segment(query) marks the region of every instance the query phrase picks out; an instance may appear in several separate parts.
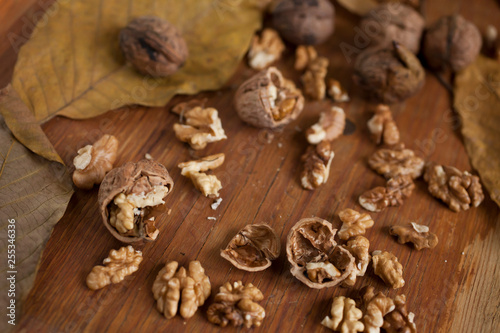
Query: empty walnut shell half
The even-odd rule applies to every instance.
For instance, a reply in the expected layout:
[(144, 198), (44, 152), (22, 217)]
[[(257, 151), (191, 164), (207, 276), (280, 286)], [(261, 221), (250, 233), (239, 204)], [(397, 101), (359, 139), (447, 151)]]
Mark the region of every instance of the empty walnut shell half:
[(303, 109), (304, 105), (304, 98), (300, 90), (296, 88), (293, 82), (284, 78), (279, 70), (273, 66), (256, 74), (242, 84), (238, 89), (235, 95), (235, 107), (238, 114), (242, 120), (256, 127), (271, 128), (281, 127), (296, 119)]
[(299, 280), (311, 288), (319, 289), (331, 287), (337, 285), (348, 277), (355, 267), (354, 258), (345, 248), (338, 246), (334, 239), (337, 230), (332, 228), (331, 223), (325, 220), (316, 217), (300, 219), (291, 230), (288, 236), (286, 247), (288, 261), (291, 263), (291, 273)]
[(174, 184), (166, 168), (154, 160), (144, 159), (136, 163), (129, 162), (120, 167), (111, 170), (105, 177), (99, 188), (98, 200), (103, 222), (106, 227), (114, 237), (123, 242), (130, 243), (145, 240), (155, 240), (159, 230), (155, 227), (154, 218), (146, 219), (150, 208), (164, 203), (163, 199), (171, 192)]
[(266, 224), (253, 224), (246, 226), (237, 233), (231, 240), (225, 249), (221, 251), (221, 256), (230, 262), (239, 269), (247, 271), (263, 271), (271, 265), (271, 260), (278, 258), (280, 251), (280, 239), (272, 228)]

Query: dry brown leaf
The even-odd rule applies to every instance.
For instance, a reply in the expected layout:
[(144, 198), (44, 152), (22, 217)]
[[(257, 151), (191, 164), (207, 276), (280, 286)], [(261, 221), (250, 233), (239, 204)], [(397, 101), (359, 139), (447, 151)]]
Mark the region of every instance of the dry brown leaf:
[(472, 166), (477, 170), (483, 183), (493, 200), (500, 206), (500, 63), (480, 55), (476, 62), (458, 74), (455, 79), (455, 93), (454, 106), (461, 118), (463, 135), (466, 149), (470, 158)]
[[(71, 179), (65, 167), (58, 163), (49, 161), (31, 152), (16, 140), (8, 129), (2, 117), (0, 116), (0, 255), (5, 264), (2, 266), (0, 288), (2, 292), (0, 296), (0, 303), (5, 310), (11, 299), (9, 294), (10, 284), (6, 278), (15, 275), (16, 325), (19, 319), (21, 307), (32, 286), (34, 281), (38, 263), (45, 245), (50, 236), (53, 227), (65, 212), (68, 203), (73, 192)], [(0, 331), (4, 332), (13, 327), (7, 323), (8, 318), (5, 314), (0, 326)], [(15, 230), (15, 238), (10, 238), (14, 233), (7, 230)], [(16, 223), (9, 223), (14, 219)]]
[[(37, 144), (37, 140), (44, 135), (39, 125), (56, 115), (79, 119), (92, 117), (125, 105), (136, 104), (151, 106), (163, 106), (176, 94), (193, 94), (203, 90), (214, 90), (219, 88), (229, 79), (248, 47), (255, 30), (259, 29), (261, 22), (260, 1), (252, 0), (132, 0), (128, 1), (112, 0), (76, 0), (55, 3), (54, 7), (48, 10), (51, 14), (46, 21), (42, 19), (35, 29), (31, 39), (21, 48), (12, 79), (12, 86), (31, 111), (31, 115), (23, 114), (3, 103), (0, 108), (7, 124), (18, 140), (37, 153), (52, 160), (59, 160), (53, 146)], [(118, 42), (118, 33), (133, 18), (144, 15), (155, 15), (166, 19), (177, 27), (187, 42), (189, 50), (189, 57), (183, 68), (175, 74), (166, 78), (151, 78), (140, 75), (123, 60)]]

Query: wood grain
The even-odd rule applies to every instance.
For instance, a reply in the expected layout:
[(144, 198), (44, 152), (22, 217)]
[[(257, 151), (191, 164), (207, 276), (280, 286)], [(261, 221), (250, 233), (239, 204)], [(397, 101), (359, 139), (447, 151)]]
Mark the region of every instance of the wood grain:
[[(241, 227), (249, 223), (267, 222), (280, 234), (283, 248), (288, 230), (302, 217), (319, 216), (340, 225), (337, 215), (342, 208), (362, 209), (357, 203), (358, 196), (367, 189), (383, 184), (384, 180), (367, 167), (366, 158), (377, 148), (370, 142), (367, 132), (368, 108), (351, 81), (352, 67), (340, 51), (339, 42), (354, 44), (358, 19), (337, 6), (335, 35), (318, 50), (331, 59), (330, 74), (341, 80), (351, 93), (352, 101), (344, 105), (348, 119), (355, 125), (354, 133), (340, 138), (333, 143), (335, 155), (328, 183), (315, 191), (304, 191), (299, 184), (300, 157), (307, 145), (301, 130), (314, 123), (319, 112), (330, 105), (329, 101), (309, 102), (299, 119), (281, 131), (260, 130), (243, 124), (232, 109), (232, 97), (237, 86), (254, 73), (243, 64), (223, 90), (199, 95), (208, 98), (208, 105), (219, 109), (228, 140), (209, 145), (203, 152), (193, 152), (175, 139), (171, 127), (178, 118), (167, 110), (176, 103), (190, 98), (180, 96), (163, 108), (127, 108), (84, 121), (55, 118), (44, 126), (45, 131), (65, 162), (70, 165), (77, 149), (106, 133), (115, 135), (121, 142), (117, 164), (139, 160), (148, 152), (168, 168), (175, 182), (174, 191), (167, 197), (165, 211), (157, 217), (161, 232), (156, 242), (143, 245), (144, 260), (139, 271), (122, 283), (93, 293), (85, 285), (85, 277), (94, 265), (99, 264), (111, 249), (122, 245), (108, 233), (101, 221), (96, 201), (97, 190), (76, 192), (64, 216), (56, 226), (44, 252), (34, 287), (27, 299), (23, 315), (18, 325), (20, 332), (141, 331), (217, 331), (221, 330), (207, 321), (204, 306), (188, 321), (178, 317), (167, 321), (156, 309), (151, 290), (156, 274), (167, 260), (176, 260), (183, 264), (195, 259), (201, 261), (211, 279), (213, 295), (223, 282), (240, 280), (257, 285), (265, 295), (266, 318), (258, 331), (328, 331), (318, 323), (328, 314), (332, 296), (341, 295), (354, 296), (363, 285), (370, 285), (392, 296), (402, 292), (407, 295), (409, 310), (415, 312), (419, 332), (494, 332), (500, 326), (499, 301), (500, 209), (487, 197), (481, 206), (456, 214), (429, 195), (424, 182), (419, 179), (413, 195), (402, 206), (371, 214), (376, 223), (367, 233), (372, 250), (380, 249), (393, 252), (404, 266), (405, 287), (397, 291), (390, 290), (369, 270), (353, 289), (335, 288), (324, 290), (311, 290), (291, 276), (284, 252), (265, 272), (250, 273), (237, 270), (219, 256), (219, 251)], [(466, 170), (471, 169), (450, 105), (449, 95), (428, 71), (425, 85), (418, 95), (394, 108), (395, 119), (401, 132), (402, 141), (424, 158)], [(212, 201), (201, 196), (187, 179), (181, 176), (177, 164), (194, 156), (202, 156), (221, 152), (226, 154), (226, 163), (214, 172), (223, 182), (222, 202), (216, 212), (209, 207)], [(459, 12), (483, 29), (489, 23), (498, 25), (499, 7), (494, 0), (464, 1), (428, 1), (426, 10), (429, 22), (446, 13)], [(429, 225), (440, 241), (436, 248), (419, 252), (399, 244), (388, 233), (388, 226), (410, 221)], [(0, 85), (8, 83), (17, 54), (5, 43), (0, 43)], [(9, 7), (4, 0), (0, 4), (17, 22), (1, 29), (2, 39), (7, 32), (19, 32), (22, 27), (18, 18), (38, 5), (31, 1), (22, 6)], [(289, 51), (277, 66), (298, 83), (298, 74), (293, 72), (293, 53)], [(217, 221), (207, 220), (209, 216), (217, 217)]]

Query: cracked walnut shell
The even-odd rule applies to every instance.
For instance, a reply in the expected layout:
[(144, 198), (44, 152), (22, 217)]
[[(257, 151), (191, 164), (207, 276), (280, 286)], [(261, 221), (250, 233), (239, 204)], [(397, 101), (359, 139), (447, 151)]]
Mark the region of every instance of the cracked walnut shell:
[(260, 38), (256, 35), (253, 37), (248, 55), (250, 68), (251, 67), (258, 70), (262, 70), (281, 58), (281, 53), (285, 50), (285, 46), (278, 34), (274, 29), (267, 28), (262, 31)]
[(207, 175), (204, 171), (212, 170), (222, 165), (225, 159), (225, 154), (221, 153), (204, 157), (202, 159), (185, 162), (179, 164), (178, 167), (182, 169), (181, 174), (191, 179), (195, 187), (206, 197), (219, 197), (218, 191), (223, 187), (219, 179), (214, 175)]
[(128, 243), (144, 240), (155, 240), (159, 232), (156, 227), (153, 220), (146, 218), (151, 208), (163, 204), (163, 200), (171, 191), (173, 187), (173, 181), (165, 167), (154, 160), (144, 159), (136, 163), (129, 162), (120, 167), (111, 170), (105, 177), (99, 189), (98, 200), (103, 222), (106, 227), (114, 237), (123, 242)]
[(339, 218), (343, 223), (341, 228), (338, 233), (339, 239), (343, 240), (347, 240), (352, 237), (365, 234), (367, 228), (371, 228), (374, 224), (374, 222), (370, 215), (366, 213), (362, 214), (352, 209), (345, 209), (339, 212)]
[(228, 282), (221, 286), (218, 293), (215, 297), (214, 303), (210, 305), (207, 311), (207, 316), (209, 321), (217, 325), (224, 327), (229, 323), (236, 327), (244, 325), (247, 329), (253, 326), (259, 327), (265, 317), (265, 309), (257, 303), (264, 298), (262, 292), (256, 287), (249, 283), (245, 286), (240, 280), (232, 284)]
[(301, 174), (301, 183), (304, 189), (312, 190), (327, 182), (329, 175), (331, 163), (335, 154), (331, 149), (331, 144), (327, 141), (323, 141), (316, 146), (310, 145), (302, 156), (301, 159), (304, 164), (304, 168)]
[(395, 309), (395, 305), (393, 300), (379, 291), (376, 295), (374, 292), (374, 288), (371, 286), (367, 286), (362, 289), (361, 292), (363, 294), (362, 299), (362, 303), (365, 313), (363, 318), (363, 322), (365, 326), (365, 332), (372, 333), (379, 333), (381, 328), (384, 324), (384, 316), (391, 312)]
[(389, 145), (393, 145), (398, 143), (400, 139), (400, 134), (396, 124), (393, 119), (391, 111), (388, 106), (383, 104), (376, 105), (376, 107), (374, 116), (367, 122), (367, 126), (369, 131), (371, 135), (372, 140), (377, 144), (383, 143)]
[(91, 189), (96, 184), (100, 184), (108, 171), (112, 169), (117, 156), (118, 141), (114, 136), (106, 134), (92, 145), (88, 145), (78, 150), (78, 154), (73, 161), (75, 168), (73, 175), (73, 182), (78, 188), (85, 189)]
[(424, 168), (424, 160), (416, 156), (413, 151), (405, 148), (403, 143), (391, 148), (385, 148), (377, 150), (374, 154), (372, 154), (368, 160), (368, 165), (374, 170), (388, 179), (392, 178), (398, 175), (409, 175), (413, 180), (421, 176)]
[(425, 248), (434, 248), (438, 243), (438, 237), (434, 233), (430, 232), (428, 226), (420, 225), (412, 221), (410, 224), (403, 226), (391, 226), (389, 230), (390, 234), (398, 237), (398, 243), (403, 244), (410, 242), (414, 244), (415, 249), (419, 250), (419, 251)]
[(379, 186), (365, 192), (359, 198), (359, 204), (365, 209), (374, 212), (379, 212), (389, 206), (399, 206), (403, 204), (403, 200), (410, 196), (415, 186), (410, 176), (408, 175), (398, 175), (386, 181), (386, 187)]
[(87, 286), (92, 290), (100, 289), (112, 283), (115, 284), (123, 281), (125, 277), (137, 271), (139, 266), (143, 259), (141, 251), (136, 251), (131, 245), (123, 247), (118, 250), (111, 250), (107, 258), (103, 260), (103, 266), (98, 265), (94, 267), (87, 277), (86, 282)]
[(343, 133), (345, 126), (345, 113), (342, 108), (333, 106), (331, 109), (324, 111), (320, 113), (319, 121), (306, 130), (305, 134), (308, 142), (313, 145), (318, 144), (324, 140), (331, 141), (339, 137)]
[(202, 306), (211, 293), (211, 286), (210, 281), (199, 261), (191, 261), (187, 270), (183, 267), (178, 267), (177, 261), (171, 261), (164, 266), (159, 272), (153, 284), (152, 290), (154, 297), (157, 302), (157, 308), (168, 320), (176, 316), (178, 309), (181, 316), (186, 319), (192, 317), (200, 306)]
[(400, 288), (404, 286), (405, 282), (403, 278), (403, 267), (398, 261), (397, 257), (391, 253), (384, 251), (374, 251), (372, 254), (372, 258), (374, 273), (382, 279), (386, 284), (390, 286), (394, 289)]
[(333, 299), (333, 301), (330, 313), (331, 317), (326, 316), (321, 323), (324, 326), (332, 330), (344, 333), (349, 333), (364, 332), (364, 324), (360, 320), (363, 315), (362, 311), (356, 307), (355, 301), (349, 298), (342, 296), (338, 296)]
[(356, 236), (348, 241), (343, 247), (351, 253), (355, 260), (355, 267), (351, 273), (342, 283), (343, 286), (351, 287), (355, 284), (357, 276), (364, 276), (366, 272), (369, 263), (371, 259), (369, 252), (369, 247), (370, 243), (368, 239), (363, 236)]
[(274, 128), (281, 127), (296, 119), (303, 109), (304, 105), (304, 99), (300, 90), (296, 88), (293, 82), (284, 78), (279, 70), (273, 66), (256, 74), (240, 85), (235, 95), (234, 101), (236, 110), (240, 118), (245, 122), (256, 127), (267, 128)]
[(221, 256), (230, 262), (239, 269), (247, 271), (263, 271), (271, 265), (271, 260), (277, 259), (280, 253), (280, 239), (272, 228), (266, 224), (253, 224), (246, 226), (237, 233), (231, 240), (225, 249), (221, 251)]
[(297, 279), (311, 288), (320, 289), (334, 286), (346, 279), (354, 268), (354, 257), (345, 249), (337, 244), (334, 240), (336, 229), (333, 229), (331, 223), (325, 220), (314, 217), (301, 219), (293, 226), (288, 235), (286, 247), (288, 261), (291, 263), (291, 272)]

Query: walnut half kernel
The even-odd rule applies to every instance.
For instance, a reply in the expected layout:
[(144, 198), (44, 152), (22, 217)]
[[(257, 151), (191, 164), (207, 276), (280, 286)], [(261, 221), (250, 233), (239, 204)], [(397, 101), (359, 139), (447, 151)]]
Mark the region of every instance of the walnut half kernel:
[(318, 144), (324, 140), (331, 141), (339, 137), (343, 133), (345, 126), (345, 113), (343, 109), (335, 106), (330, 109), (320, 113), (320, 117), (318, 122), (310, 127), (306, 132), (306, 136), (307, 140), (310, 144)]
[(438, 237), (434, 233), (430, 232), (428, 227), (423, 225), (418, 224), (412, 221), (410, 224), (403, 226), (391, 226), (389, 230), (390, 234), (398, 237), (398, 243), (403, 244), (410, 242), (414, 244), (415, 249), (420, 251), (425, 248), (434, 248), (438, 243)]
[(338, 296), (333, 299), (333, 301), (330, 313), (331, 317), (326, 316), (321, 323), (324, 326), (332, 330), (347, 333), (364, 332), (364, 324), (360, 320), (363, 315), (362, 311), (356, 307), (355, 301), (349, 298), (342, 296)]
[(280, 59), (282, 53), (285, 49), (285, 46), (278, 33), (278, 32), (273, 29), (267, 28), (262, 31), (260, 38), (256, 35), (253, 37), (249, 52), (248, 51), (249, 64), (253, 69), (261, 70), (267, 67), (274, 62)]
[(396, 124), (393, 119), (391, 111), (388, 105), (380, 104), (376, 107), (374, 116), (367, 122), (367, 125), (373, 141), (377, 144), (383, 143), (389, 145), (393, 145), (398, 143), (400, 139), (400, 134)]
[(328, 179), (331, 165), (334, 155), (331, 145), (329, 141), (323, 141), (317, 145), (310, 145), (301, 159), (304, 164), (304, 168), (301, 174), (301, 183), (304, 189), (312, 190), (326, 183)]
[(207, 175), (204, 171), (212, 170), (222, 165), (225, 159), (225, 154), (221, 153), (204, 157), (202, 159), (185, 162), (179, 164), (178, 167), (182, 169), (181, 174), (191, 179), (195, 187), (206, 197), (219, 197), (219, 191), (222, 187), (220, 180), (214, 175)]
[(410, 196), (415, 186), (410, 175), (398, 175), (388, 180), (385, 187), (379, 186), (365, 192), (359, 198), (359, 204), (365, 209), (374, 212), (378, 212), (383, 210), (389, 206), (399, 206), (403, 204), (403, 200)]
[(373, 266), (375, 274), (381, 278), (386, 284), (390, 286), (394, 289), (400, 288), (404, 286), (405, 282), (403, 278), (403, 267), (399, 262), (396, 256), (389, 252), (376, 250), (372, 254), (372, 258)]
[(394, 147), (380, 149), (373, 153), (368, 160), (368, 163), (371, 168), (388, 179), (392, 178), (398, 175), (410, 175), (413, 180), (421, 176), (424, 168), (424, 161), (415, 155), (413, 151), (405, 148), (404, 144), (400, 143)]

